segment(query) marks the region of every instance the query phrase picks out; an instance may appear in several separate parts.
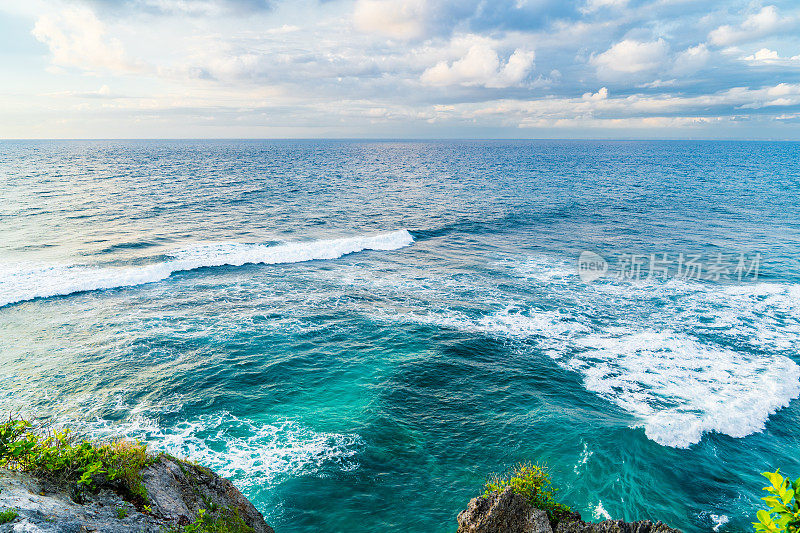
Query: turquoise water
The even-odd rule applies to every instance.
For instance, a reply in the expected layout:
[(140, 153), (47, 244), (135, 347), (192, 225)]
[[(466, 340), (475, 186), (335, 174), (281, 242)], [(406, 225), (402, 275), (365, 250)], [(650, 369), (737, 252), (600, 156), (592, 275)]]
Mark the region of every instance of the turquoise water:
[[(95, 436), (125, 435), (204, 463), (231, 478), (279, 531), (455, 531), (455, 516), (478, 491), (486, 476), (525, 459), (547, 462), (563, 499), (588, 518), (657, 518), (688, 531), (746, 531), (760, 496), (759, 471), (776, 468), (800, 476), (797, 398), (800, 394), (800, 214), (800, 144), (794, 143), (671, 142), (395, 142), (319, 141), (9, 142), (0, 142), (0, 410), (50, 418)], [(631, 254), (729, 258), (763, 256), (758, 275), (702, 280), (673, 276), (619, 280), (610, 273)], [(578, 256), (587, 250), (609, 261), (609, 275), (586, 283), (578, 274)]]

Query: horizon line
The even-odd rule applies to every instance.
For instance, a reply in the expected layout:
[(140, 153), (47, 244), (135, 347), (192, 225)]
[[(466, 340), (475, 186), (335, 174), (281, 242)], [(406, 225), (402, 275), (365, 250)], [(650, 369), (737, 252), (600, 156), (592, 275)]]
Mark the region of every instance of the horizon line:
[(615, 138), (591, 137), (552, 137), (404, 137), (54, 137), (50, 138), (42, 137), (30, 137), (8, 138), (0, 137), (0, 142), (39, 141), (340, 141), (405, 142), (460, 141), (515, 141), (519, 142), (542, 141), (575, 141), (598, 142), (787, 142), (800, 143), (800, 139), (786, 138), (654, 138), (623, 137)]

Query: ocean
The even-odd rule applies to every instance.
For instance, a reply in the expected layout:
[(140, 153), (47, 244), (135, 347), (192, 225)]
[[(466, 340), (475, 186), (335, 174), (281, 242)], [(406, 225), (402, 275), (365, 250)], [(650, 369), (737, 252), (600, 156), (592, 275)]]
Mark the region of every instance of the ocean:
[(219, 141), (1, 141), (0, 151), (0, 412), (40, 417), (96, 438), (123, 436), (201, 463), (232, 479), (279, 532), (454, 532), (456, 514), (478, 493), (486, 477), (522, 461), (546, 462), (561, 500), (591, 519), (657, 519), (690, 532), (750, 530), (767, 469), (800, 476), (800, 212), (800, 144), (787, 142), (399, 141)]

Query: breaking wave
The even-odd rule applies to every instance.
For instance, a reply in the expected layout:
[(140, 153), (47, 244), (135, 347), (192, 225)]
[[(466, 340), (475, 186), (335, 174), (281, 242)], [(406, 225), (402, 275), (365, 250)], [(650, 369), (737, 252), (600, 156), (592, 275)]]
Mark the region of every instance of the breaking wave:
[(319, 260), (335, 259), (353, 253), (368, 250), (394, 250), (411, 245), (414, 239), (407, 230), (399, 230), (383, 234), (304, 242), (293, 242), (275, 245), (232, 243), (214, 243), (200, 244), (171, 253), (172, 259), (158, 263), (142, 266), (118, 268), (76, 265), (10, 266), (0, 267), (0, 307), (18, 302), (95, 290), (135, 286), (164, 280), (176, 272), (227, 265), (238, 266), (249, 264), (280, 264)]
[[(259, 424), (253, 421), (237, 417), (227, 411), (183, 421), (165, 428), (149, 417), (137, 415), (125, 422), (113, 423), (103, 420), (82, 424), (93, 438), (116, 438), (120, 435), (146, 443), (153, 450), (166, 452), (179, 457), (185, 457), (214, 470), (221, 475), (232, 480), (246, 493), (270, 489), (287, 476), (320, 475), (329, 470), (350, 471), (358, 468), (358, 454), (363, 450), (364, 442), (359, 435), (316, 432), (293, 420), (283, 420), (273, 424)], [(71, 425), (80, 427), (80, 423), (72, 422)]]
[(529, 262), (521, 274), (527, 281), (537, 280), (564, 304), (555, 309), (544, 309), (518, 300), (499, 309), (478, 313), (449, 308), (432, 308), (423, 304), (420, 308), (395, 314), (387, 312), (373, 314), (378, 319), (407, 321), (534, 344), (564, 369), (581, 374), (585, 388), (635, 416), (648, 438), (666, 446), (685, 448), (700, 441), (704, 433), (719, 432), (737, 438), (761, 431), (770, 416), (800, 395), (800, 367), (791, 357), (800, 345), (799, 285), (788, 283), (761, 283), (732, 286), (706, 285), (672, 280), (650, 284), (615, 282), (582, 284), (559, 270), (554, 276), (552, 265)]

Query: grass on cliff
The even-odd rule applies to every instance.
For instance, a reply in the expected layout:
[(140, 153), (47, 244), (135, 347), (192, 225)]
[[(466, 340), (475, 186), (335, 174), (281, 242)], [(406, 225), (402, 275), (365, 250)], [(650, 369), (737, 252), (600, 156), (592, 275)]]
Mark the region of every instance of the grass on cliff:
[(199, 514), (196, 520), (190, 524), (182, 527), (170, 530), (170, 533), (254, 533), (254, 529), (247, 525), (236, 510), (232, 510), (228, 508), (222, 508), (207, 514), (206, 509), (200, 509)]
[(4, 511), (0, 512), (0, 525), (8, 523), (14, 521), (18, 516), (18, 512), (14, 509), (7, 509)]
[(117, 490), (141, 505), (148, 501), (146, 489), (142, 483), (141, 470), (156, 459), (148, 454), (144, 444), (119, 441), (107, 443), (95, 443), (75, 438), (69, 430), (47, 431), (41, 434), (33, 430), (32, 424), (24, 420), (10, 419), (0, 425), (0, 467), (25, 472), (57, 485), (71, 485), (80, 493), (85, 490), (94, 490), (101, 484)]
[[(67, 429), (55, 431), (36, 428), (28, 421), (11, 418), (0, 425), (0, 467), (25, 472), (61, 487), (70, 486), (78, 491), (78, 495), (85, 490), (93, 490), (103, 487), (114, 489), (146, 512), (150, 512), (147, 493), (141, 474), (142, 469), (154, 463), (159, 457), (147, 453), (146, 445), (136, 442), (117, 441), (108, 443), (99, 443), (78, 439)], [(173, 533), (254, 533), (253, 529), (246, 524), (237, 511), (227, 508), (218, 508), (209, 502), (211, 511), (201, 510), (194, 521), (184, 526), (177, 526), (164, 530)], [(16, 510), (8, 510), (0, 513), (0, 524), (14, 520), (17, 516)], [(126, 508), (118, 508), (115, 513), (120, 520), (126, 519), (128, 513)], [(179, 460), (179, 467), (184, 468)]]
[(527, 462), (516, 465), (504, 474), (494, 475), (487, 481), (484, 487), (484, 497), (494, 493), (502, 493), (506, 488), (511, 487), (514, 493), (520, 494), (534, 507), (545, 511), (551, 523), (555, 524), (567, 514), (571, 512), (570, 507), (556, 501), (555, 494), (558, 490), (552, 485), (550, 477), (544, 466)]

